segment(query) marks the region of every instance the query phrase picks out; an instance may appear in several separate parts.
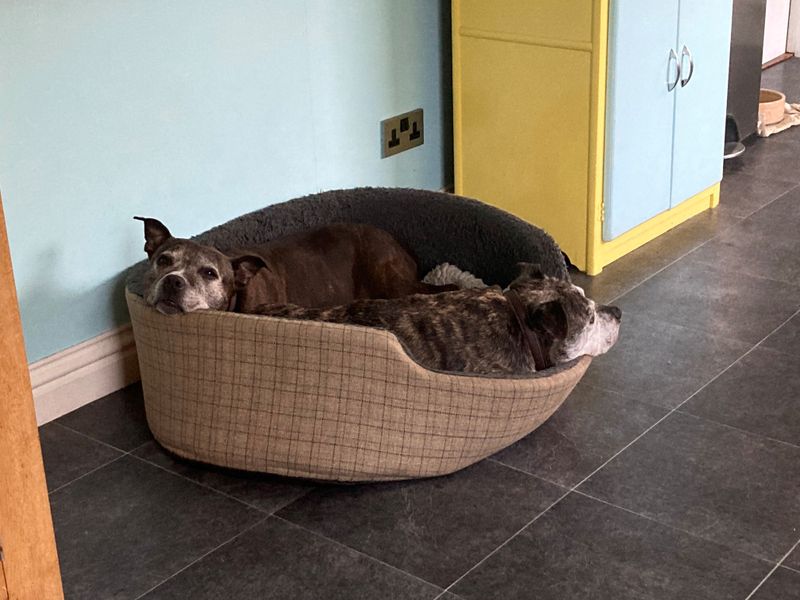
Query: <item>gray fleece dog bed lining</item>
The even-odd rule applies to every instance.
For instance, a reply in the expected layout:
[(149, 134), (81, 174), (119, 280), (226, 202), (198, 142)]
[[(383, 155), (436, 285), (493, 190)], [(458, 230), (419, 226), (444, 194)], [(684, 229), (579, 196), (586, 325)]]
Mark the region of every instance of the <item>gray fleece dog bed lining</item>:
[[(400, 188), (359, 188), (323, 192), (269, 206), (234, 219), (192, 238), (196, 242), (215, 246), (222, 251), (257, 246), (286, 235), (330, 224), (347, 222), (370, 224), (390, 232), (417, 260), (420, 278), (438, 264), (448, 262), (474, 274), (487, 284), (505, 286), (517, 276), (517, 262), (536, 262), (545, 274), (561, 278), (569, 278), (562, 253), (552, 238), (542, 230), (506, 212), (479, 201), (441, 192)], [(127, 288), (142, 295), (141, 277), (148, 264), (144, 261), (135, 266), (127, 283)]]

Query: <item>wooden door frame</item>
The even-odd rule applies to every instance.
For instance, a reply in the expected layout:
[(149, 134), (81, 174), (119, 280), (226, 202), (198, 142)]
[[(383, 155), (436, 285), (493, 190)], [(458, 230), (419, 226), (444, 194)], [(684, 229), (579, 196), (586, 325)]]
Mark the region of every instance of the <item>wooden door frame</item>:
[(53, 528), (23, 337), (1, 197), (0, 198), (0, 547), (3, 553), (0, 567), (0, 600), (11, 599), (62, 600), (63, 594)]

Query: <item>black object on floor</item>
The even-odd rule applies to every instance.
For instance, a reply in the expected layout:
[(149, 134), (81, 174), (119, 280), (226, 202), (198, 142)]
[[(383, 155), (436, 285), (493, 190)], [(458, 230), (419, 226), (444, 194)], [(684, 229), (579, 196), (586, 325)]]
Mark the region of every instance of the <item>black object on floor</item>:
[(744, 153), (746, 149), (742, 141), (737, 121), (733, 115), (727, 114), (726, 121), (724, 151), (724, 159), (729, 159), (737, 157)]

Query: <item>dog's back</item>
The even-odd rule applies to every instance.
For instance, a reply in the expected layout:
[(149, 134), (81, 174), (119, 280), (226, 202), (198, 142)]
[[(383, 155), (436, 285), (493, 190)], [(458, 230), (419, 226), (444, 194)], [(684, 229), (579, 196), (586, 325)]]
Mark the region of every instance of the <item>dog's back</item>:
[(425, 367), (438, 370), (487, 374), (513, 374), (530, 373), (587, 354), (596, 355), (604, 353), (616, 342), (622, 313), (615, 307), (600, 306), (584, 296), (582, 289), (566, 281), (539, 275), (532, 277), (526, 275), (513, 282), (505, 292), (498, 287), (462, 290), (431, 295), (415, 295), (386, 300), (361, 300), (333, 308), (312, 309), (289, 305), (267, 305), (256, 308), (256, 313), (273, 316), (354, 324), (382, 328), (392, 331), (406, 347), (410, 355)]
[(434, 287), (419, 282), (416, 261), (389, 233), (373, 226), (362, 224), (333, 224), (309, 231), (286, 236), (250, 251), (263, 259), (266, 267), (259, 270), (237, 294), (236, 312), (250, 313), (263, 303), (290, 303), (305, 307), (330, 307), (365, 298), (395, 298), (415, 293), (435, 291)]
[(410, 355), (421, 364), (432, 369), (457, 372), (506, 373), (533, 371), (534, 367), (529, 356), (520, 352), (521, 336), (515, 331), (506, 301), (499, 287), (463, 290), (431, 295), (415, 295), (387, 300), (359, 300), (346, 305), (323, 309), (311, 309), (290, 305), (265, 305), (256, 309), (259, 314), (291, 318), (345, 323), (382, 328), (392, 331), (406, 347)]

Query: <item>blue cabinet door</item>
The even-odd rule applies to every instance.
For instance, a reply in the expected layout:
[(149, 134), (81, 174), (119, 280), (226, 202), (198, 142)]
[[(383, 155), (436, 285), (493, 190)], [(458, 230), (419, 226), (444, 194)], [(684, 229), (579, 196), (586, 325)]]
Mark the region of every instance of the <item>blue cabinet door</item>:
[[(732, 7), (732, 0), (680, 0), (680, 8), (677, 52), (682, 55), (682, 82), (689, 81), (677, 87), (674, 126), (672, 191), (671, 207), (678, 204), (721, 180), (722, 173)], [(690, 76), (690, 54), (693, 62), (693, 70)]]
[(604, 194), (605, 209), (604, 214), (603, 239), (608, 241), (671, 207), (670, 185), (672, 169), (672, 149), (675, 91), (668, 91), (667, 81), (674, 79), (677, 70), (676, 61), (670, 61), (670, 51), (674, 50), (677, 41), (679, 10), (679, 0), (616, 0), (610, 3), (609, 28), (609, 47)]

